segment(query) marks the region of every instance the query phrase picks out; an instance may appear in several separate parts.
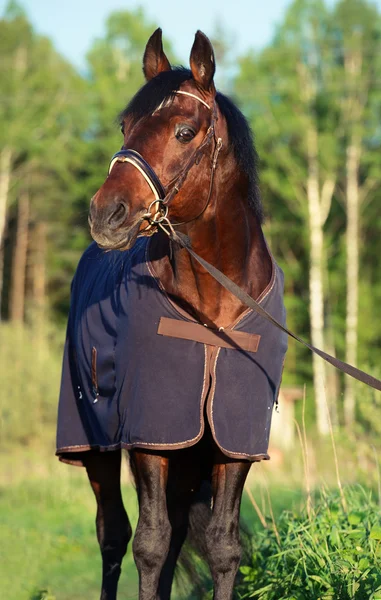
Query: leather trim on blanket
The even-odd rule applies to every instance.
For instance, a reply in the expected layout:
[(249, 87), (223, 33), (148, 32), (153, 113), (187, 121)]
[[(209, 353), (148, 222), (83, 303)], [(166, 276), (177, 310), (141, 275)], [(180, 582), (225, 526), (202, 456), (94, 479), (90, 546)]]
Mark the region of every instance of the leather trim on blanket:
[(98, 387), (97, 368), (97, 351), (96, 347), (92, 346), (91, 361), (91, 371), (92, 385), (92, 389), (93, 395), (95, 399), (98, 397), (99, 393)]

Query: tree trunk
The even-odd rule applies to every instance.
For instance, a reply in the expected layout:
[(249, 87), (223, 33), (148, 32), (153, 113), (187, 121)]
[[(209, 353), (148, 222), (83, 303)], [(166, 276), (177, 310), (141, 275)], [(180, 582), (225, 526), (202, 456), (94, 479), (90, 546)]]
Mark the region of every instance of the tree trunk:
[(1, 320), (2, 302), (3, 282), (4, 260), (4, 239), (6, 227), (7, 205), (10, 183), (11, 171), (12, 153), (10, 148), (4, 147), (0, 153), (0, 322)]
[(32, 297), (33, 307), (39, 320), (44, 316), (44, 312), (46, 308), (46, 238), (47, 232), (46, 223), (40, 222), (35, 225), (33, 236), (33, 242), (31, 268)]
[[(309, 283), (310, 301), (311, 340), (313, 345), (323, 350), (325, 349), (324, 330), (324, 303), (323, 280), (323, 234), (319, 187), (318, 156), (318, 140), (316, 128), (311, 127), (307, 133), (308, 159), (308, 173), (307, 188), (309, 221), (310, 255)], [(318, 432), (322, 435), (327, 435), (329, 431), (329, 422), (327, 416), (326, 389), (326, 371), (324, 361), (313, 353), (313, 374), (316, 412)]]
[(20, 192), (18, 203), (18, 210), (15, 248), (12, 267), (12, 283), (11, 288), (10, 317), (12, 321), (22, 322), (24, 318), (25, 306), (25, 288), (28, 242), (29, 216), (29, 192), (24, 190)]
[[(358, 287), (359, 265), (359, 184), (358, 180), (360, 157), (360, 142), (352, 135), (351, 143), (347, 149), (346, 166), (346, 196), (347, 218), (346, 241), (346, 271), (347, 287), (346, 310), (346, 362), (356, 367), (357, 359), (358, 337)], [(345, 380), (344, 407), (345, 422), (348, 428), (353, 425), (355, 418), (355, 390), (353, 378), (347, 376)]]

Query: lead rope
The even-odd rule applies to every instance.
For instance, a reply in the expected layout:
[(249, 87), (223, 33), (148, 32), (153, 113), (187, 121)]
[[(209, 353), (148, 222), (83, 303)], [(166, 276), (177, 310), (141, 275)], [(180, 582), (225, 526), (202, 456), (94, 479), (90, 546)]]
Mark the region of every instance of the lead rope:
[(336, 368), (346, 374), (381, 392), (381, 381), (369, 374), (347, 363), (336, 358), (307, 342), (280, 323), (269, 313), (254, 299), (223, 273), (196, 253), (192, 248), (189, 238), (181, 232), (176, 232), (166, 216), (158, 225), (168, 236), (172, 241), (177, 243), (188, 251), (195, 259), (198, 263), (202, 265), (211, 276), (245, 305), (257, 313), (285, 333), (306, 347), (311, 351)]

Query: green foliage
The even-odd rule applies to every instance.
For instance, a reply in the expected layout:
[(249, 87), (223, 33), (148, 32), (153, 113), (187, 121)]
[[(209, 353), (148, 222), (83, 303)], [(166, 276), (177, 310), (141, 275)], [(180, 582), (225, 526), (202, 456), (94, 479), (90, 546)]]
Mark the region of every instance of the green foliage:
[(258, 598), (258, 600), (326, 600), (348, 600), (354, 598), (358, 600), (376, 600), (381, 598), (381, 519), (379, 509), (369, 493), (360, 488), (351, 488), (346, 491), (347, 510), (343, 509), (339, 494), (321, 492), (310, 517), (304, 512), (284, 512), (274, 525), (269, 524), (269, 528), (258, 532), (253, 536), (251, 562), (241, 567), (243, 581), (238, 588), (239, 598)]
[[(271, 248), (285, 272), (285, 294), (289, 326), (308, 338), (310, 328), (308, 274), (311, 262), (307, 195), (310, 163), (307, 130), (315, 130), (317, 135), (318, 159), (316, 166), (321, 191), (329, 177), (334, 177), (336, 184), (333, 198), (324, 215), (324, 302), (326, 342), (339, 358), (344, 358), (346, 350), (346, 297), (348, 284), (346, 280), (346, 258), (345, 235), (347, 223), (345, 208), (347, 178), (346, 163), (349, 140), (361, 139), (361, 149), (359, 179), (360, 195), (360, 244), (358, 354), (359, 365), (367, 364), (371, 371), (378, 365), (381, 334), (381, 323), (377, 316), (380, 302), (380, 220), (378, 202), (380, 183), (380, 130), (381, 94), (380, 90), (381, 56), (380, 50), (381, 22), (379, 10), (373, 3), (366, 0), (341, 0), (334, 5), (322, 0), (293, 0), (276, 30), (273, 40), (259, 53), (249, 52), (240, 59), (234, 89), (255, 133), (257, 147), (261, 160), (261, 188), (267, 215), (266, 233)], [(311, 380), (311, 358), (309, 353), (290, 343), (284, 379), (286, 383), (308, 384)], [(342, 402), (337, 398), (339, 416)], [(356, 69), (357, 60), (361, 60), (361, 69)], [(311, 402), (307, 411), (313, 415)]]
[(56, 597), (51, 594), (48, 589), (43, 589), (45, 590), (37, 590), (33, 592), (30, 598), (30, 600), (56, 600)]
[(36, 439), (45, 437), (46, 431), (51, 432), (55, 425), (57, 410), (57, 402), (60, 378), (63, 333), (47, 327), (42, 331), (35, 327), (19, 327), (12, 325), (0, 324), (0, 379), (2, 383), (2, 393), (0, 399), (0, 448), (10, 444), (27, 444)]

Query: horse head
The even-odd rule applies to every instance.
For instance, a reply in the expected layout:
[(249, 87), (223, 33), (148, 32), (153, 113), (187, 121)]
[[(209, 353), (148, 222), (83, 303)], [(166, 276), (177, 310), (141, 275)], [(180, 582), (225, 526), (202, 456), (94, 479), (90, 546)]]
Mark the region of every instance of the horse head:
[(193, 222), (201, 214), (214, 211), (211, 201), (214, 170), (217, 164), (217, 158), (227, 134), (216, 101), (216, 92), (214, 84), (215, 62), (213, 48), (207, 37), (198, 30), (190, 55), (190, 69), (172, 68), (163, 50), (161, 29), (157, 29), (148, 41), (143, 58), (143, 70), (146, 82), (121, 114), (121, 127), (124, 138), (122, 149), (112, 159), (107, 179), (91, 200), (89, 219), (92, 237), (101, 246), (107, 249), (127, 249), (132, 247), (138, 236), (150, 235), (156, 231), (158, 223), (168, 214), (173, 224)]

